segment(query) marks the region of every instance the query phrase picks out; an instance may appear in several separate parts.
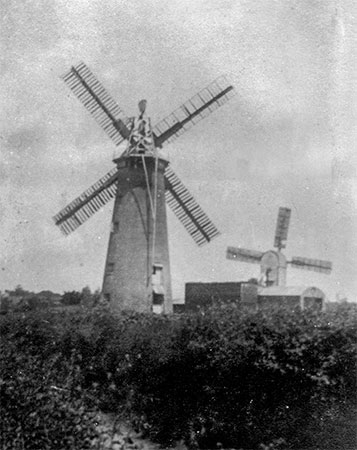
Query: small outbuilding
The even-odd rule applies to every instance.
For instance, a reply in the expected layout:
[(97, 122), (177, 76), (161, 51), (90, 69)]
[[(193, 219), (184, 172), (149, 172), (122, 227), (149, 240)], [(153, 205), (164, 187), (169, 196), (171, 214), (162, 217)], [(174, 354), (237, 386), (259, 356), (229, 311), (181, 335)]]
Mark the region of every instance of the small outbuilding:
[(257, 285), (246, 282), (211, 282), (207, 283), (197, 282), (191, 282), (185, 284), (185, 303), (184, 310), (187, 312), (194, 312), (205, 309), (214, 305), (228, 303), (237, 303), (243, 306), (252, 307), (256, 308), (257, 298)]
[(325, 295), (323, 291), (316, 287), (296, 286), (271, 286), (267, 287), (260, 287), (258, 290), (258, 303), (259, 307), (273, 306), (276, 307), (288, 307), (292, 309), (311, 309), (322, 310), (325, 306)]

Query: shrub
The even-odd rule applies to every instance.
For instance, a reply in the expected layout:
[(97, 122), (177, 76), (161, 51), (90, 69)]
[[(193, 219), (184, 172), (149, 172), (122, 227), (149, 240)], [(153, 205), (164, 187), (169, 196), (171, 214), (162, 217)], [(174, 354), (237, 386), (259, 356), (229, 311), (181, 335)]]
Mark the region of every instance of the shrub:
[(61, 339), (54, 325), (49, 321), (50, 315), (40, 317), (30, 316), (24, 317), (16, 316), (3, 319), (1, 326), (1, 358), (0, 362), (1, 372), (0, 384), (1, 448), (14, 450), (78, 449), (90, 448), (92, 440), (97, 434), (95, 427), (95, 405), (86, 400), (81, 389), (81, 374), (76, 360), (78, 356), (73, 352), (70, 358), (65, 358), (58, 350), (58, 345)]
[(76, 305), (80, 304), (82, 299), (82, 294), (79, 292), (75, 291), (71, 291), (69, 292), (65, 292), (62, 297), (61, 302), (64, 305)]

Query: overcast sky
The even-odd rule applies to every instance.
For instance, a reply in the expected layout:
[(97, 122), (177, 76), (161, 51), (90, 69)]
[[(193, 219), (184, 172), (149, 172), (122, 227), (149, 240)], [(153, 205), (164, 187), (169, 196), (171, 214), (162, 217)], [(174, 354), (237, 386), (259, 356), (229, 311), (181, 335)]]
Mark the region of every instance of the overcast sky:
[(129, 116), (136, 114), (138, 100), (146, 97), (153, 124), (221, 74), (226, 74), (237, 91), (236, 97), (163, 150), (163, 156), (170, 158), (173, 168), (221, 232), (221, 236), (203, 248), (198, 248), (174, 215), (168, 211), (170, 251), (174, 298), (182, 298), (186, 281), (237, 281), (259, 276), (259, 266), (225, 260), (225, 251), (228, 244), (263, 251), (272, 249), (278, 208), (284, 206), (292, 209), (286, 255), (331, 260), (334, 266), (330, 276), (296, 269), (288, 269), (288, 285), (314, 285), (323, 289), (332, 301), (338, 293), (356, 301), (357, 210), (356, 133), (357, 113), (357, 7), (354, 0), (133, 0), (129, 1), (33, 0), (2, 1), (1, 97), (2, 113), (0, 185), (1, 199), (0, 290), (9, 289), (18, 284), (29, 290), (49, 289), (60, 292), (89, 286), (94, 289), (101, 286), (113, 204), (107, 206), (66, 239), (53, 224), (52, 216), (112, 168), (113, 144), (59, 77), (74, 64), (84, 60)]

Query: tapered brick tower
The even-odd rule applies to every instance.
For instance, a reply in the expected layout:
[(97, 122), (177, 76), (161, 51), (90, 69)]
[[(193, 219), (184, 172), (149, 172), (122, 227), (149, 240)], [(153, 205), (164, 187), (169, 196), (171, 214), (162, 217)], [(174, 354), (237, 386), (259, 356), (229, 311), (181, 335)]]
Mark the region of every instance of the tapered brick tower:
[(117, 161), (118, 175), (117, 193), (115, 202), (103, 284), (103, 294), (115, 308), (126, 309), (130, 308), (140, 311), (172, 312), (172, 305), (167, 225), (164, 175), (168, 162), (162, 159), (156, 159), (152, 156), (143, 156), (137, 155), (123, 158)]

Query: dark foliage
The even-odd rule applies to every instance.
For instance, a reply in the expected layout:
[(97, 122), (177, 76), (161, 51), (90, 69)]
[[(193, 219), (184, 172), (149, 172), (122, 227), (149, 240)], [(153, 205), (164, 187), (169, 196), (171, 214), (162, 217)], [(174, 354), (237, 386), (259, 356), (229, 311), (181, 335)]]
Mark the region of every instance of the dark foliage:
[(86, 448), (95, 433), (94, 420), (89, 412), (99, 409), (120, 414), (131, 420), (134, 426), (152, 439), (168, 446), (183, 437), (190, 447), (215, 448), (219, 442), (226, 448), (263, 449), (331, 450), (355, 448), (356, 390), (356, 354), (357, 338), (356, 309), (350, 304), (327, 313), (278, 311), (267, 313), (242, 312), (236, 306), (224, 306), (196, 315), (158, 316), (125, 312), (116, 316), (101, 308), (88, 311), (40, 313), (1, 318), (1, 407), (3, 448), (69, 448)]
[(14, 312), (24, 312), (37, 309), (44, 309), (57, 306), (62, 295), (46, 290), (37, 293), (26, 290), (21, 287), (19, 284), (14, 290), (5, 290), (5, 292), (0, 292), (0, 313), (3, 314)]
[(76, 291), (68, 291), (70, 292), (65, 292), (62, 297), (61, 303), (65, 305), (77, 305), (81, 303), (82, 297), (81, 293)]
[(0, 362), (1, 373), (0, 382), (0, 410), (1, 450), (16, 450), (81, 449), (90, 448), (92, 440), (97, 434), (95, 427), (95, 403), (89, 401), (81, 387), (81, 375), (78, 363), (79, 354), (74, 351), (66, 358), (59, 349), (62, 341), (58, 324), (54, 322), (60, 318), (41, 313), (41, 316), (30, 315), (26, 316), (13, 315), (2, 319), (1, 325)]

